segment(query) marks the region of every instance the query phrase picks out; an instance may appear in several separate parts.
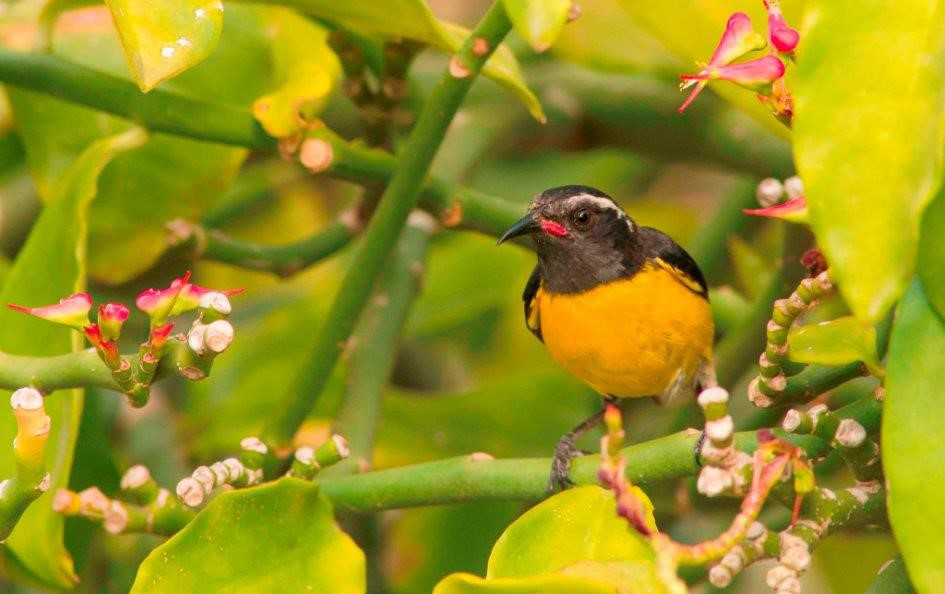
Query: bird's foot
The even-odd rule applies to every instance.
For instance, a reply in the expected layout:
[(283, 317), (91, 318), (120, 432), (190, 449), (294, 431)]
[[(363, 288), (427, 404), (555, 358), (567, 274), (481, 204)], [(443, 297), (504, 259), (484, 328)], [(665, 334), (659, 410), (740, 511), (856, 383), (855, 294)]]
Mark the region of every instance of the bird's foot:
[(564, 436), (557, 442), (551, 468), (547, 490), (549, 495), (574, 485), (574, 482), (570, 479), (569, 474), (572, 459), (582, 453), (575, 446), (575, 438), (570, 434)]

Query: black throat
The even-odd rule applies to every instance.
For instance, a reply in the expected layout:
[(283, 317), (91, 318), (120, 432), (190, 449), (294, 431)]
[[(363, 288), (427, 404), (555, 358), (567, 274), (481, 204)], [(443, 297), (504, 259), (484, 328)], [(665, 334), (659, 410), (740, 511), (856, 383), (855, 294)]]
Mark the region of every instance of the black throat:
[(616, 280), (631, 278), (644, 265), (644, 256), (638, 233), (634, 233), (622, 222), (590, 241), (574, 241), (567, 238), (550, 238), (546, 236), (535, 236), (536, 249), (542, 271), (543, 285), (548, 292), (559, 294), (577, 294)]

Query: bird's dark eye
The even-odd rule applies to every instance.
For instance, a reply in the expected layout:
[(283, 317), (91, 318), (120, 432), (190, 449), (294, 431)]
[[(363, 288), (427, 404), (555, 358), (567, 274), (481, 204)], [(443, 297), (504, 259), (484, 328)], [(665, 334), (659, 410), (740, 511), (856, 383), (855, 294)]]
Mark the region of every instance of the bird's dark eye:
[(580, 229), (585, 229), (589, 226), (592, 219), (592, 213), (585, 209), (581, 209), (574, 213), (573, 217), (573, 221), (575, 226)]

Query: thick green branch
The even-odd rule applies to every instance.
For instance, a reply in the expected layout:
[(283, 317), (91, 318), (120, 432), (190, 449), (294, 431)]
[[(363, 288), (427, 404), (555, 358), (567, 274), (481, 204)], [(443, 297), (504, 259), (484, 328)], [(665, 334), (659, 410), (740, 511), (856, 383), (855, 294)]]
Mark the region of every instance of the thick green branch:
[(433, 220), (425, 214), (417, 213), (408, 224), (371, 301), (364, 311), (352, 336), (352, 345), (347, 361), (347, 376), (344, 394), (336, 419), (333, 431), (346, 439), (350, 450), (350, 457), (327, 471), (329, 476), (353, 472), (370, 465), (375, 435), (381, 411), (381, 399), (395, 361), (396, 350), (401, 330), (420, 285)]
[[(0, 352), (0, 388), (13, 390), (27, 385), (45, 392), (70, 388), (88, 388), (95, 387), (122, 392), (121, 388), (115, 383), (111, 373), (92, 348), (57, 356), (43, 357), (20, 356)], [(155, 374), (154, 380), (174, 374), (182, 374), (194, 364), (194, 359), (185, 340), (170, 339), (166, 351)], [(138, 364), (139, 354), (123, 355), (134, 366)], [(199, 370), (206, 375), (207, 369)]]
[(448, 69), (426, 103), (401, 151), (397, 168), (382, 196), (365, 233), (364, 240), (354, 257), (321, 329), (297, 379), (265, 429), (263, 438), (276, 444), (288, 443), (320, 394), (352, 331), (360, 313), (372, 293), (373, 286), (401, 232), (410, 212), (419, 200), (422, 186), (434, 157), (458, 108), (485, 62), (510, 29), (511, 25), (500, 2), (495, 2), (452, 60)]
[[(354, 476), (326, 479), (322, 482), (323, 488), (337, 509), (352, 512), (371, 512), (386, 509), (487, 500), (537, 500), (546, 496), (547, 478), (551, 462), (550, 458), (508, 459), (495, 460), (484, 453), (367, 473)], [(698, 435), (694, 432), (684, 431), (626, 448), (622, 451), (627, 461), (627, 475), (632, 483), (642, 485), (696, 474), (700, 468), (695, 459), (694, 446)], [(856, 402), (835, 412), (843, 418), (855, 418), (871, 433), (879, 429), (880, 409), (875, 402)], [(571, 478), (577, 484), (596, 484), (600, 455), (578, 457), (572, 465)], [(816, 459), (830, 452), (829, 441), (816, 436), (792, 436), (785, 438), (804, 449), (809, 457)], [(735, 433), (735, 444), (742, 451), (751, 452), (758, 446), (755, 432)]]
[(275, 149), (276, 140), (268, 136), (249, 111), (231, 106), (213, 103), (162, 90), (155, 90), (145, 94), (129, 81), (78, 65), (49, 54), (19, 52), (0, 47), (0, 81), (15, 86), (44, 93), (72, 102), (127, 118), (153, 131), (162, 132), (215, 142), (265, 149)]

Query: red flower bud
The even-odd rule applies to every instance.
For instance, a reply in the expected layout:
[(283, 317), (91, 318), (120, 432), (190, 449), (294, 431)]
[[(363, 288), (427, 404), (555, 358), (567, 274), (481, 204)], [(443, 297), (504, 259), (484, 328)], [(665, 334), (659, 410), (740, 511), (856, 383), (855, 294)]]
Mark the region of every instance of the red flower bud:
[(173, 323), (169, 323), (159, 327), (152, 328), (149, 338), (150, 351), (155, 352), (163, 349), (173, 328)]
[(69, 326), (80, 330), (89, 324), (88, 315), (92, 305), (92, 298), (86, 293), (75, 293), (61, 300), (58, 304), (35, 308), (29, 308), (13, 304), (8, 304), (9, 308), (16, 311), (29, 314), (52, 322)]
[(91, 324), (83, 329), (88, 340), (93, 345), (100, 356), (109, 368), (114, 369), (120, 367), (120, 355), (117, 349), (117, 345), (114, 341), (104, 338), (98, 324)]
[(130, 313), (129, 309), (124, 304), (116, 303), (109, 303), (104, 305), (100, 305), (98, 311), (98, 325), (104, 338), (111, 340), (116, 340), (119, 338), (121, 329), (124, 323), (127, 319)]
[(768, 38), (773, 48), (780, 52), (792, 55), (799, 41), (799, 35), (798, 31), (788, 26), (783, 17), (778, 0), (763, 0), (765, 6), (768, 12)]

